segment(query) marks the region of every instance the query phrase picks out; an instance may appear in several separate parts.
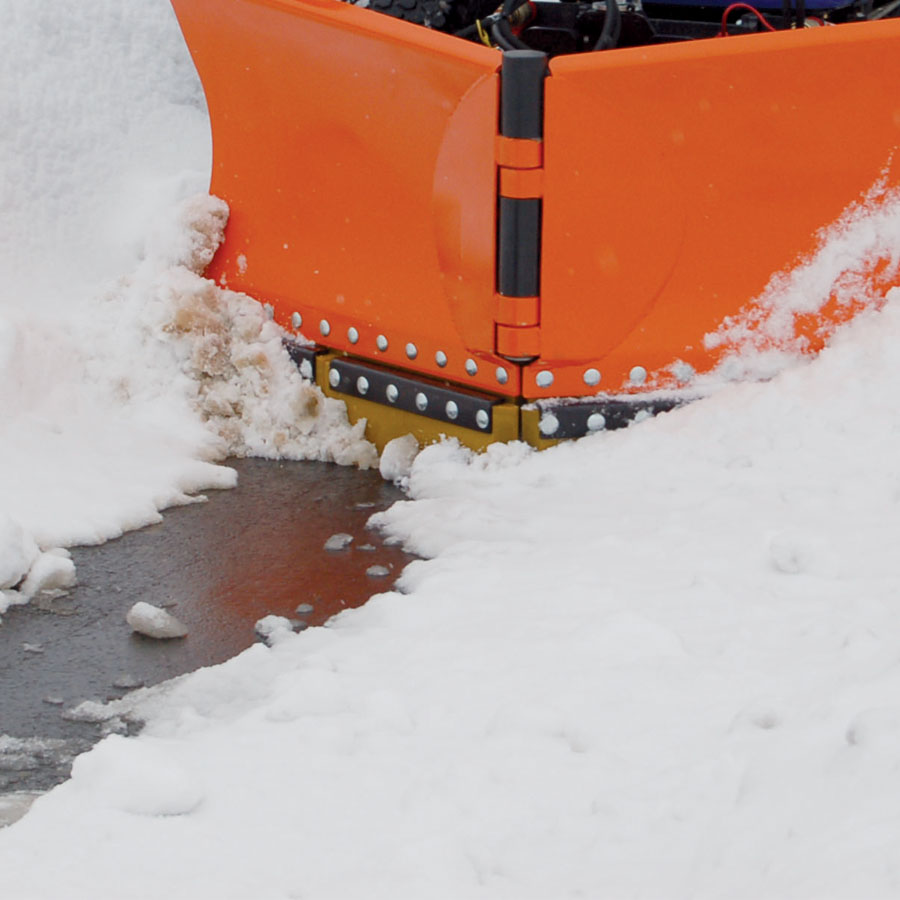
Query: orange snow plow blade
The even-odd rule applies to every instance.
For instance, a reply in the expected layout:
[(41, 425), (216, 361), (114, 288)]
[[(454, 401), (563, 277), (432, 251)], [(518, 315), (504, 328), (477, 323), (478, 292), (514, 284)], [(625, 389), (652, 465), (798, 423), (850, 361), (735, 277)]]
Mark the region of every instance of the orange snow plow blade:
[[(711, 371), (732, 346), (708, 337), (739, 316), (752, 332), (761, 319), (754, 305), (774, 275), (788, 270), (816, 249), (820, 232), (878, 184), (884, 197), (899, 181), (892, 157), (900, 139), (900, 100), (890, 87), (900, 75), (900, 22), (896, 19), (555, 55), (526, 50), (504, 52), (334, 0), (172, 0), (208, 97), (214, 150), (211, 190), (232, 208), (225, 241), (209, 268), (209, 277), (271, 305), (280, 324), (316, 342), (322, 354), (298, 350), (325, 389), (347, 400), (353, 415), (412, 413), (476, 446), (521, 435), (537, 442), (626, 423), (640, 410), (657, 411), (658, 399), (641, 402), (641, 391), (684, 386), (691, 374)], [(862, 303), (826, 297), (818, 310), (793, 318), (787, 341), (811, 352)], [(536, 431), (528, 402), (568, 397), (550, 427)], [(897, 281), (895, 261), (874, 266), (882, 291)], [(510, 401), (526, 408), (518, 428), (510, 425)], [(392, 427), (377, 429), (382, 444)]]

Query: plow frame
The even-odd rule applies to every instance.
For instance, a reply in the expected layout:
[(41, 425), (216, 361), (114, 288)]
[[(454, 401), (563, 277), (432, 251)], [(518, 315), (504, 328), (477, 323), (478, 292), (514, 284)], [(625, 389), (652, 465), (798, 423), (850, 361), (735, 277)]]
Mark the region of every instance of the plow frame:
[[(887, 190), (899, 181), (892, 159), (900, 138), (900, 94), (871, 84), (874, 71), (889, 85), (900, 81), (900, 21), (894, 20), (629, 48), (548, 58), (535, 50), (503, 53), (334, 0), (172, 0), (208, 98), (214, 146), (211, 190), (232, 208), (225, 240), (207, 272), (214, 281), (271, 305), (277, 322), (329, 352), (313, 364), (324, 389), (349, 401), (352, 418), (395, 406), (379, 378), (333, 376), (335, 359), (343, 354), (402, 378), (423, 379), (431, 424), (474, 445), (524, 435), (537, 444), (554, 433), (537, 434), (530, 402), (562, 397), (585, 400), (569, 430), (615, 427), (654, 406), (629, 397), (649, 388), (683, 389), (693, 374), (713, 369), (724, 351), (705, 340), (726, 320), (751, 309), (771, 278), (815, 250), (819, 232), (880, 182)], [(526, 407), (517, 424), (503, 411), (500, 430), (457, 419), (474, 394)], [(609, 402), (627, 405), (610, 417)]]

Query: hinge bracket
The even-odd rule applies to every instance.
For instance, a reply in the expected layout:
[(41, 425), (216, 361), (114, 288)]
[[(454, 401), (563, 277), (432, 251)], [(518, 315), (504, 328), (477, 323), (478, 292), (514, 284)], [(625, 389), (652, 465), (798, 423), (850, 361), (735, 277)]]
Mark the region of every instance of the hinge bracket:
[(538, 51), (523, 50), (504, 53), (501, 74), (500, 129), (496, 144), (497, 180), (498, 195), (495, 321), (496, 325), (495, 348), (499, 355), (518, 361), (535, 358), (540, 355), (540, 256), (543, 184), (543, 116), (544, 82), (547, 72), (547, 55)]

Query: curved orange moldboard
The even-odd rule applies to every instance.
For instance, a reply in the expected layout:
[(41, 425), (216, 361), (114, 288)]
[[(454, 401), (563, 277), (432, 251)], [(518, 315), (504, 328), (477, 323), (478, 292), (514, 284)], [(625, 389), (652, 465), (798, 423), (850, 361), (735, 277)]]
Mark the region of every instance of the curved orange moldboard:
[[(551, 61), (546, 87), (541, 325), (541, 360), (524, 372), (524, 394), (528, 397), (587, 394), (585, 371), (602, 372), (600, 387), (614, 392), (628, 387), (628, 372), (635, 366), (652, 373), (681, 359), (700, 371), (711, 369), (721, 352), (704, 349), (704, 336), (746, 307), (773, 276), (816, 248), (816, 232), (836, 219), (882, 177), (887, 188), (898, 183), (897, 173), (885, 171), (900, 140), (900, 92), (890, 88), (900, 77), (900, 21), (894, 20), (559, 57)], [(819, 314), (796, 320), (796, 328), (820, 342), (821, 334), (854, 310), (833, 302)], [(553, 371), (553, 383), (541, 388), (534, 379), (544, 368)]]
[[(332, 0), (172, 0), (205, 89), (212, 123), (214, 154), (211, 192), (227, 200), (232, 211), (225, 242), (207, 273), (217, 281), (272, 305), (278, 322), (289, 328), (299, 312), (304, 335), (338, 349), (513, 396), (520, 392), (518, 370), (494, 354), (495, 161), (499, 55), (487, 48)], [(496, 380), (495, 367), (504, 366), (510, 378), (502, 385)], [(414, 362), (406, 347), (415, 344)]]

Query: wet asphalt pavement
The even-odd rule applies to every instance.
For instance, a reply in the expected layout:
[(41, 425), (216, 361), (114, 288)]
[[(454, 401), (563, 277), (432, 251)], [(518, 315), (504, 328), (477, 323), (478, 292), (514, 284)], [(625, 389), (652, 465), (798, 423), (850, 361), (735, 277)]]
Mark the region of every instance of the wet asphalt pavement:
[[(326, 464), (239, 460), (228, 463), (239, 471), (239, 486), (234, 490), (209, 492), (207, 502), (165, 511), (164, 521), (97, 547), (73, 549), (79, 584), (62, 597), (40, 599), (8, 611), (0, 628), (0, 792), (42, 791), (67, 778), (73, 756), (91, 746), (102, 734), (99, 726), (66, 718), (65, 712), (84, 700), (115, 699), (138, 685), (149, 685), (232, 657), (256, 641), (253, 624), (270, 612), (316, 627), (347, 607), (360, 606), (374, 593), (388, 589), (411, 556), (383, 544), (377, 532), (365, 528), (368, 516), (402, 498), (401, 492), (374, 473)], [(134, 634), (124, 620), (127, 610), (139, 599), (168, 609), (190, 629), (185, 639), (157, 641)], [(349, 548), (334, 553), (323, 549), (327, 538), (343, 531), (355, 537)], [(386, 568), (387, 574), (374, 578), (365, 571), (374, 565)]]

